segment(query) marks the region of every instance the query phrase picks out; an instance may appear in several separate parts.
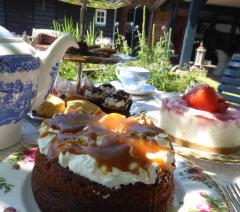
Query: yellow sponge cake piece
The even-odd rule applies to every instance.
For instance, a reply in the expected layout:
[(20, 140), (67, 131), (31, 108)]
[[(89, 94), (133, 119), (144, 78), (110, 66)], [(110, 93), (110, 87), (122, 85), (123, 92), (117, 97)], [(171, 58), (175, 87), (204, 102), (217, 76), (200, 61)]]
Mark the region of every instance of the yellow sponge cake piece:
[(54, 114), (63, 113), (65, 109), (65, 102), (61, 99), (60, 98), (50, 94), (47, 98), (39, 107), (36, 111), (36, 114), (43, 117), (48, 118), (52, 118)]
[(98, 110), (100, 110), (100, 108), (96, 105), (86, 100), (82, 100), (78, 99), (79, 100), (72, 100), (67, 102), (67, 107), (66, 105), (65, 113), (74, 112), (81, 113), (79, 114), (84, 113), (94, 113)]

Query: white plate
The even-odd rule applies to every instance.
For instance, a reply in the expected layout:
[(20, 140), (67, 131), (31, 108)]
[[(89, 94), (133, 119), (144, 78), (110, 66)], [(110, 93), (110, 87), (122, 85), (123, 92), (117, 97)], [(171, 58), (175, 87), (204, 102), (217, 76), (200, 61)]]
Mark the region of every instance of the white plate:
[(33, 120), (42, 122), (42, 120), (43, 122), (46, 118), (39, 116), (35, 113), (32, 111), (31, 111), (27, 113), (27, 117), (28, 117)]
[[(176, 156), (176, 169), (174, 173), (175, 183), (175, 195), (172, 207), (170, 210), (172, 212), (176, 211), (180, 212), (193, 211), (216, 211), (228, 211), (228, 206), (221, 192), (212, 180), (198, 168), (194, 167), (191, 163), (184, 161), (182, 157)], [(34, 154), (36, 151), (36, 147), (27, 147), (3, 160), (0, 164), (0, 212), (7, 208), (14, 208), (18, 212), (38, 212), (40, 211), (33, 196), (31, 186), (31, 174), (33, 166)], [(9, 161), (16, 162), (20, 165), (20, 169), (13, 169)], [(11, 184), (12, 186), (10, 191), (4, 194), (5, 187)], [(18, 161), (20, 155), (22, 159)]]
[(131, 61), (136, 60), (136, 58), (128, 55), (120, 54), (113, 54), (112, 56), (113, 58), (117, 58), (120, 59), (120, 62), (127, 62)]
[(157, 91), (157, 88), (151, 85), (147, 84), (144, 85), (142, 89), (138, 90), (131, 90), (125, 89), (122, 85), (120, 81), (111, 81), (113, 82), (109, 82), (117, 89), (120, 89), (125, 91), (132, 95), (140, 96), (152, 94)]

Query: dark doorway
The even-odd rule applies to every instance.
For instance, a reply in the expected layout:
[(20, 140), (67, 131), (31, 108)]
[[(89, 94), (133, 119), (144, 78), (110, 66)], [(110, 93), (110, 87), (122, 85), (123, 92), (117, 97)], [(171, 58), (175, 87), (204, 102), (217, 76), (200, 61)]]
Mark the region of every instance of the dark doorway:
[(201, 41), (203, 41), (204, 45), (207, 50), (206, 55), (206, 59), (212, 61), (213, 64), (217, 64), (218, 60), (216, 56), (216, 50), (221, 50), (225, 52), (229, 56), (233, 55), (232, 54), (240, 51), (240, 35), (239, 20), (240, 22), (239, 10), (235, 8), (216, 6), (209, 6), (207, 5), (202, 9), (199, 21), (196, 35), (195, 40), (195, 45), (193, 49), (193, 53), (198, 46)]

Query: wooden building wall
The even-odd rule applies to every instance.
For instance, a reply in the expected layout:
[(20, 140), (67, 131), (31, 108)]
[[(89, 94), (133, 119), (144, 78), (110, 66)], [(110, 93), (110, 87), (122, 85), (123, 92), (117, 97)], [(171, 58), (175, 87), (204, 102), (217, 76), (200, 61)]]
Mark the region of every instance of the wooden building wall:
[(72, 17), (73, 21), (78, 22), (79, 22), (80, 14), (80, 6), (69, 4), (59, 1), (55, 2), (57, 3), (56, 12), (56, 19), (59, 20), (63, 19), (65, 15), (65, 17)]
[(33, 2), (34, 23), (34, 28), (45, 28), (49, 29), (52, 28), (52, 24), (54, 19), (56, 19), (56, 1), (54, 0), (32, 0)]
[[(105, 27), (101, 26), (97, 26), (96, 24), (95, 28), (96, 32), (99, 31), (97, 32), (103, 31), (103, 36), (107, 37), (111, 37), (112, 39), (113, 35), (114, 19), (114, 10), (107, 10), (107, 20), (106, 25)], [(95, 9), (91, 8), (88, 8), (87, 10), (86, 27), (87, 28), (91, 22), (92, 22), (95, 15)]]
[(24, 30), (25, 31), (28, 33), (30, 33), (32, 29), (33, 25), (33, 21), (32, 0), (23, 0), (19, 1), (15, 0), (6, 0), (5, 3), (5, 13), (6, 21), (5, 19), (6, 25), (10, 31), (15, 32), (19, 34), (22, 34)]
[(0, 0), (0, 25), (5, 25), (5, 0)]
[[(80, 14), (80, 6), (68, 4), (57, 0), (0, 0), (0, 25), (6, 27), (10, 31), (21, 35), (25, 30), (29, 36), (32, 34), (32, 28), (39, 28), (52, 29), (53, 25), (53, 20), (61, 20), (64, 16), (68, 17), (72, 17), (73, 21), (79, 22)], [(107, 23), (105, 27), (100, 27), (96, 26), (96, 30), (102, 30), (104, 36), (112, 37), (113, 35), (114, 14), (114, 10), (107, 10)], [(86, 29), (91, 21), (92, 22), (93, 18), (95, 14), (95, 9), (89, 8), (88, 9), (86, 20)]]

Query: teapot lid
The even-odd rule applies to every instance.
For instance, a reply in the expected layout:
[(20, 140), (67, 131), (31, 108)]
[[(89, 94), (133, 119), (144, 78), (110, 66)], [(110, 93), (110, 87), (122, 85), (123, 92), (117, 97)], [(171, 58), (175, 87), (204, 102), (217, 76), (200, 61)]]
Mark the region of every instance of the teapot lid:
[(9, 31), (0, 25), (0, 38), (15, 38), (15, 36)]

